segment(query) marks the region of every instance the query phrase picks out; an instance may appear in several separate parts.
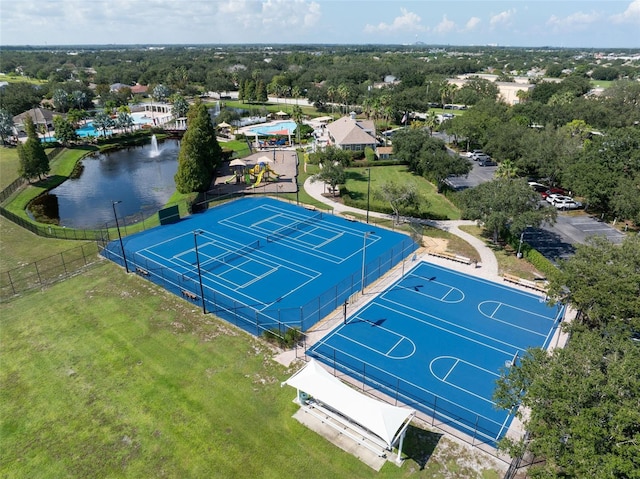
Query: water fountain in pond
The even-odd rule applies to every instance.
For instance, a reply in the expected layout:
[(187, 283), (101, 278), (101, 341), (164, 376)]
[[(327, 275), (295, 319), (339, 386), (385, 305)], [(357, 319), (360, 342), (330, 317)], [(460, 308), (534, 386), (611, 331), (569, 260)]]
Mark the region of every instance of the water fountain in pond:
[(155, 157), (159, 156), (160, 152), (158, 145), (157, 139), (155, 134), (153, 134), (151, 140), (151, 149), (149, 153), (150, 158), (151, 157)]

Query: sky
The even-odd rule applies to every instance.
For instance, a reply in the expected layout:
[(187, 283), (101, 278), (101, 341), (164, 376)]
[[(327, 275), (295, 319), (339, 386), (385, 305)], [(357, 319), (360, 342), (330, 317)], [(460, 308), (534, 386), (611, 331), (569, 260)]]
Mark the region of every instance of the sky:
[(521, 0), (501, 1), (479, 0), (412, 0), (56, 0), (0, 0), (0, 45), (207, 44), (409, 44), (417, 42), (436, 45), (488, 45), (533, 47), (538, 46), (589, 48), (640, 48), (640, 0)]

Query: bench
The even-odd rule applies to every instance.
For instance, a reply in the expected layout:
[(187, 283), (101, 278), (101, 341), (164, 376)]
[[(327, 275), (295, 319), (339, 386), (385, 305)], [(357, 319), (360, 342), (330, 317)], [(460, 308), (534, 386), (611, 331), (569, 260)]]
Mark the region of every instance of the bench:
[(351, 222), (354, 222), (358, 220), (354, 217), (355, 216), (349, 214), (345, 214), (344, 217), (347, 220)]
[(537, 291), (546, 293), (546, 284), (541, 284), (525, 279), (519, 277), (511, 274), (506, 273), (502, 275), (505, 281), (529, 288)]
[(463, 256), (454, 254), (454, 253), (435, 251), (431, 251), (427, 253), (433, 256), (442, 258), (458, 262), (469, 265), (471, 264), (471, 259)]
[(135, 271), (139, 274), (143, 276), (149, 276), (149, 272), (148, 271), (143, 269), (137, 266)]
[(316, 207), (312, 205), (304, 205), (304, 208), (308, 210), (315, 211), (316, 209)]
[(182, 290), (181, 293), (183, 297), (194, 301), (198, 299), (198, 296), (195, 294), (191, 292), (184, 290)]

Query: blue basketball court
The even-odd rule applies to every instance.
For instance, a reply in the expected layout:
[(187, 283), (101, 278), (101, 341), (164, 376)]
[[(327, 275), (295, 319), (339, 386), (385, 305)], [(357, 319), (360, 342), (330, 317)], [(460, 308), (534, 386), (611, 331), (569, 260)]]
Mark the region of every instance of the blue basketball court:
[(290, 327), (306, 330), (343, 303), (349, 296), (374, 281), (413, 252), (418, 246), (406, 235), (268, 198), (251, 197), (230, 202), (184, 219), (124, 238), (124, 256), (119, 241), (110, 242), (103, 252), (104, 256), (123, 265), (125, 256), (128, 268), (187, 299), (201, 305), (204, 296), (204, 308), (255, 334), (276, 329), (281, 332)]
[(308, 350), (308, 354), (356, 378), (398, 400), (430, 415), (438, 422), (455, 428), (481, 442), (493, 445), (505, 435), (513, 417), (511, 413), (496, 409), (491, 397), (501, 369), (510, 366), (528, 347), (547, 346), (563, 315), (562, 307), (550, 307), (542, 297), (430, 264), (421, 262), (371, 302), (351, 315), (346, 322)]

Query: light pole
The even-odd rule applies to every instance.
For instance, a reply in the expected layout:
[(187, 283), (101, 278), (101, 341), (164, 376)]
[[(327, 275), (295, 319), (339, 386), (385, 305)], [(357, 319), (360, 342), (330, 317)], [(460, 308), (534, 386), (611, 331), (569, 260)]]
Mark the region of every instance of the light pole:
[(126, 272), (129, 273), (127, 262), (125, 254), (125, 251), (122, 238), (117, 215), (115, 205), (121, 203), (120, 199), (119, 201), (112, 201), (112, 206), (116, 223), (119, 241), (121, 248), (123, 260)]
[(530, 225), (527, 225), (523, 231), (522, 231), (520, 236), (518, 249), (517, 252), (517, 257), (518, 259), (522, 258), (521, 248), (523, 243), (524, 235), (526, 228), (530, 227)]
[(366, 241), (368, 237), (372, 234), (375, 234), (375, 231), (369, 231), (364, 233), (363, 240), (362, 264), (361, 290), (361, 293), (364, 293), (365, 285), (365, 277), (366, 257), (366, 245), (367, 247)]
[(196, 230), (193, 232), (194, 236), (194, 240), (196, 260), (198, 276), (201, 296), (202, 304), (203, 314), (206, 314), (206, 307), (203, 287), (201, 271), (200, 263), (199, 258), (199, 253), (198, 249), (197, 236), (203, 232), (199, 230)]
[(367, 195), (367, 203), (366, 220), (367, 225), (369, 222), (370, 199), (370, 187), (371, 177), (370, 168), (367, 169), (368, 174)]

